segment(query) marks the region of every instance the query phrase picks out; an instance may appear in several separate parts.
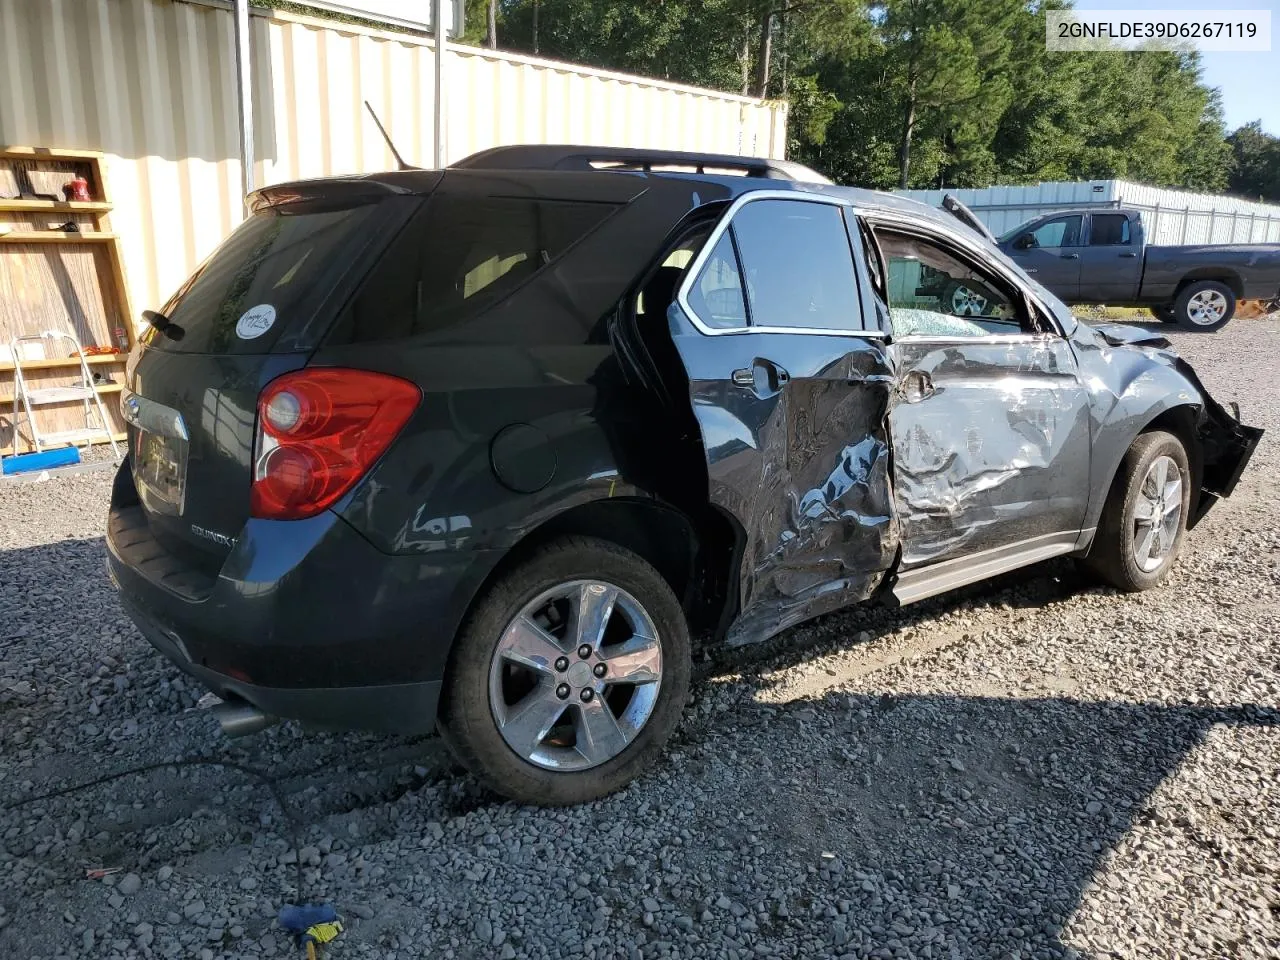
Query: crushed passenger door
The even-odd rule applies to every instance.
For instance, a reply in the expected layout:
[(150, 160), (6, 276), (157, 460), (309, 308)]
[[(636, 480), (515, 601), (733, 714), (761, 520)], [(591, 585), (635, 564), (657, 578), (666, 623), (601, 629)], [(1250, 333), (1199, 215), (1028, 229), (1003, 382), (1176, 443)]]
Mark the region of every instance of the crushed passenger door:
[(897, 555), (898, 534), (890, 483), (890, 448), (885, 419), (895, 379), (880, 332), (863, 330), (863, 292), (867, 287), (860, 240), (848, 236), (838, 204), (772, 197), (737, 204), (693, 264), (669, 317), (673, 338), (688, 375), (690, 398), (704, 448), (711, 501), (734, 519), (743, 539), (739, 572), (739, 612), (729, 632), (729, 643), (761, 641), (793, 624), (870, 597)]

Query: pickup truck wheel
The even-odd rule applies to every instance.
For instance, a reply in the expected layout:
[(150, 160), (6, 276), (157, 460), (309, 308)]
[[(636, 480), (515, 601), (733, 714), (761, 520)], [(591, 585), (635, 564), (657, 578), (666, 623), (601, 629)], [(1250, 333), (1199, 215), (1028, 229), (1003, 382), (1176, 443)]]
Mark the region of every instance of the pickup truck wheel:
[(1185, 329), (1203, 332), (1215, 331), (1226, 325), (1234, 314), (1236, 307), (1236, 296), (1229, 286), (1217, 281), (1206, 280), (1193, 282), (1182, 289), (1175, 302), (1174, 311), (1176, 322)]
[(1174, 308), (1170, 305), (1164, 306), (1156, 306), (1150, 308), (1152, 315), (1159, 321), (1163, 323), (1174, 324), (1178, 323)]
[(451, 653), (439, 722), (444, 741), (463, 765), (494, 791), (516, 801), (541, 805), (565, 805), (590, 801), (617, 790), (640, 774), (659, 754), (679, 720), (688, 694), (691, 660), (688, 628), (679, 602), (662, 576), (640, 557), (608, 541), (571, 536), (549, 543), (490, 588), (464, 626)]
[(1124, 457), (1103, 510), (1093, 543), (1083, 564), (1103, 580), (1126, 592), (1142, 591), (1156, 586), (1168, 575), (1181, 549), (1190, 507), (1190, 473), (1186, 451), (1178, 438), (1163, 430), (1139, 435)]
[(986, 312), (989, 302), (985, 297), (959, 282), (953, 280), (947, 284), (944, 289), (942, 299), (944, 307), (950, 311), (952, 315), (961, 317), (984, 316)]

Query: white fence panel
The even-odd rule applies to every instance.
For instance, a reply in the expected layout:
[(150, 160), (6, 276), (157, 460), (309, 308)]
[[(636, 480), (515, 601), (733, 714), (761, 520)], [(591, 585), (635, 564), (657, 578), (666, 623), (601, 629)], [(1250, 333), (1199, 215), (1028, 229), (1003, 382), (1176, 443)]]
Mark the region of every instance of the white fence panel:
[(1280, 206), (1209, 194), (1197, 194), (1119, 180), (1041, 183), (1027, 186), (994, 186), (986, 189), (908, 190), (896, 192), (937, 206), (949, 192), (966, 204), (999, 237), (1025, 222), (1058, 209), (1096, 205), (1100, 207), (1121, 205), (1141, 210), (1149, 242), (1165, 245), (1229, 244), (1280, 242)]

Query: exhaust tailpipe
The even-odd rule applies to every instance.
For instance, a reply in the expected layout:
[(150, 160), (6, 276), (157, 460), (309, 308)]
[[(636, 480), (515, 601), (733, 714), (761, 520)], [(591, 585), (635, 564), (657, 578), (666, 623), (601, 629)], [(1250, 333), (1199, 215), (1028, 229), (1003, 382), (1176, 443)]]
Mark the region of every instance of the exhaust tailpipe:
[(265, 713), (247, 702), (238, 700), (220, 702), (210, 707), (211, 711), (218, 722), (222, 733), (229, 738), (239, 738), (260, 732), (277, 723), (277, 718)]

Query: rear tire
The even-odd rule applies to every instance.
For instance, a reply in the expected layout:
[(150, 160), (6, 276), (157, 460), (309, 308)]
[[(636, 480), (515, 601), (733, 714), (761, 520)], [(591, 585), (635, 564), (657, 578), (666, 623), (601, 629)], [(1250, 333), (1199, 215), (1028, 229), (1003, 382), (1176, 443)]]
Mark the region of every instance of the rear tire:
[(550, 542), (500, 579), (482, 598), (464, 626), (451, 653), (439, 721), (444, 741), (460, 762), (491, 789), (516, 801), (540, 805), (570, 805), (596, 799), (623, 787), (653, 762), (677, 725), (688, 696), (691, 661), (688, 628), (679, 602), (662, 576), (639, 556), (610, 542), (586, 537), (567, 537)]
[(1082, 564), (1098, 577), (1126, 593), (1151, 589), (1166, 578), (1182, 548), (1190, 506), (1191, 478), (1186, 450), (1176, 436), (1162, 430), (1139, 435), (1124, 457), (1103, 510), (1095, 538)]
[(1203, 280), (1190, 283), (1182, 289), (1175, 300), (1174, 309), (1175, 321), (1184, 329), (1200, 332), (1213, 332), (1225, 326), (1234, 314), (1237, 303), (1235, 294), (1226, 284), (1212, 280)]

